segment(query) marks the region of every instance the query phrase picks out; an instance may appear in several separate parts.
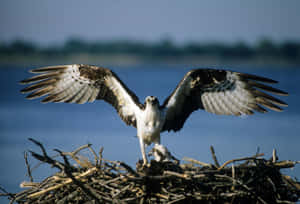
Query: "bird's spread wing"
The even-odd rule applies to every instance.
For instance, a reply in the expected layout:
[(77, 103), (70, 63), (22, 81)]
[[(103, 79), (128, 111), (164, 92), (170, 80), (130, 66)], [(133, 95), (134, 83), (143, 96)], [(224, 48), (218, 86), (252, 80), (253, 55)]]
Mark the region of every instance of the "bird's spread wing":
[(142, 107), (136, 95), (126, 87), (126, 86), (117, 76), (117, 75), (110, 70), (105, 68), (95, 66), (74, 64), (75, 65), (67, 65), (44, 67), (31, 70), (32, 73), (39, 74), (20, 82), (23, 84), (32, 84), (20, 91), (23, 93), (27, 93), (32, 92), (26, 97), (29, 99), (33, 99), (45, 96), (41, 101), (45, 103), (50, 102), (61, 102), (82, 104), (88, 102), (92, 102), (97, 99), (102, 99), (111, 104), (115, 108), (122, 119), (129, 125), (136, 127), (136, 114)]
[(279, 111), (283, 110), (278, 106), (287, 106), (287, 104), (264, 92), (280, 95), (288, 95), (287, 93), (264, 84), (262, 83), (277, 83), (275, 80), (248, 74), (223, 70), (207, 69), (196, 69), (187, 73), (170, 96), (165, 101), (162, 107), (166, 112), (166, 121), (163, 130), (172, 130), (176, 131), (182, 128), (185, 121), (192, 112), (198, 109), (203, 109), (209, 112), (222, 115), (240, 115), (244, 114), (249, 115), (256, 111), (263, 113), (268, 111), (261, 106), (263, 106), (275, 111)]

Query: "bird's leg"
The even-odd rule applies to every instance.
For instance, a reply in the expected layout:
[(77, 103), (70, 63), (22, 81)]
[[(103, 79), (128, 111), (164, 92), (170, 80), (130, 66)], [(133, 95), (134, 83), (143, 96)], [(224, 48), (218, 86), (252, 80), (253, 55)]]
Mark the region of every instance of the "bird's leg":
[(143, 159), (143, 165), (145, 166), (148, 162), (147, 157), (145, 151), (145, 145), (142, 137), (140, 136), (139, 135), (140, 146)]
[(160, 136), (158, 137), (154, 140), (154, 144), (156, 145), (160, 145)]

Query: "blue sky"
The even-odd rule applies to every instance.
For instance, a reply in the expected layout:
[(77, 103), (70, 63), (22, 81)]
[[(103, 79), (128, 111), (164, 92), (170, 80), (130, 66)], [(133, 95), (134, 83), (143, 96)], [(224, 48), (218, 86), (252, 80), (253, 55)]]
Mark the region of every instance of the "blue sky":
[(0, 0), (0, 41), (8, 42), (17, 38), (33, 41), (44, 44), (50, 44), (64, 42), (67, 38), (76, 36), (89, 40), (134, 39), (139, 40), (156, 41), (168, 36), (178, 43), (193, 41), (212, 41), (210, 40), (233, 42), (241, 40), (252, 43), (266, 36), (276, 41), (295, 40), (300, 40), (300, 1), (296, 0), (285, 1), (281, 0), (253, 0), (249, 1), (231, 0), (192, 0), (188, 1), (176, 0), (145, 1), (141, 0), (90, 0), (86, 1), (80, 0)]

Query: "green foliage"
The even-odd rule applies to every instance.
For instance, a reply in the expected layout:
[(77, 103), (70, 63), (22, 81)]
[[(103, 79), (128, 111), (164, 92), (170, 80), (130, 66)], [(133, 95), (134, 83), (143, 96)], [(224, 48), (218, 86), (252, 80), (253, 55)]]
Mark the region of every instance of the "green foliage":
[(48, 56), (58, 56), (82, 53), (93, 54), (127, 54), (145, 57), (173, 57), (196, 56), (210, 56), (224, 58), (240, 58), (242, 59), (258, 57), (278, 57), (289, 60), (300, 60), (300, 42), (289, 41), (280, 43), (275, 43), (271, 40), (267, 38), (261, 39), (256, 45), (252, 46), (244, 42), (238, 42), (230, 44), (226, 44), (218, 42), (205, 43), (195, 42), (190, 42), (180, 46), (173, 42), (171, 38), (166, 38), (154, 43), (150, 43), (139, 41), (128, 40), (106, 41), (86, 41), (79, 38), (71, 38), (62, 45), (58, 46), (40, 47), (35, 44), (34, 43), (22, 40), (16, 40), (10, 43), (0, 43), (0, 54), (20, 54), (24, 55), (31, 54), (40, 54)]
[(288, 42), (283, 43), (280, 47), (279, 50), (281, 54), (282, 55), (286, 58), (293, 59), (299, 59), (300, 57), (300, 43)]
[(22, 40), (16, 40), (9, 44), (0, 44), (0, 53), (4, 53), (13, 54), (17, 53), (18, 54), (23, 54), (34, 53), (38, 51), (38, 49), (36, 45), (35, 45), (31, 42), (26, 41)]

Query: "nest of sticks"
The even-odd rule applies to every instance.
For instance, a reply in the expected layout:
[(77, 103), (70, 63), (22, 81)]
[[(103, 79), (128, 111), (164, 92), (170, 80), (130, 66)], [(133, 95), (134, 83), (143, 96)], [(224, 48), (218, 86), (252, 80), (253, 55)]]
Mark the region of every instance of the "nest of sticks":
[[(258, 153), (254, 156), (230, 160), (219, 166), (213, 147), (210, 147), (215, 164), (209, 164), (189, 158), (184, 158), (185, 162), (180, 165), (178, 161), (164, 162), (151, 161), (150, 166), (142, 166), (140, 160), (134, 169), (123, 162), (106, 160), (102, 156), (103, 148), (97, 153), (92, 149), (90, 144), (81, 147), (72, 152), (64, 152), (56, 149), (60, 158), (49, 156), (44, 147), (40, 142), (30, 139), (34, 143), (41, 149), (41, 154), (30, 151), (31, 155), (42, 163), (47, 163), (60, 171), (40, 182), (34, 182), (31, 173), (31, 169), (25, 153), (25, 160), (30, 181), (20, 184), (26, 190), (16, 193), (8, 193), (2, 188), (1, 196), (8, 196), (11, 203), (29, 204), (54, 203), (60, 204), (71, 203), (83, 203), (87, 204), (98, 203), (264, 203), (292, 203), (297, 202), (300, 196), (300, 183), (295, 179), (281, 173), (280, 169), (293, 167), (300, 162), (290, 161), (277, 161), (276, 151), (273, 151), (273, 157), (268, 160), (262, 158), (263, 154)], [(81, 156), (80, 152), (85, 149), (89, 151), (95, 158), (91, 159)]]

